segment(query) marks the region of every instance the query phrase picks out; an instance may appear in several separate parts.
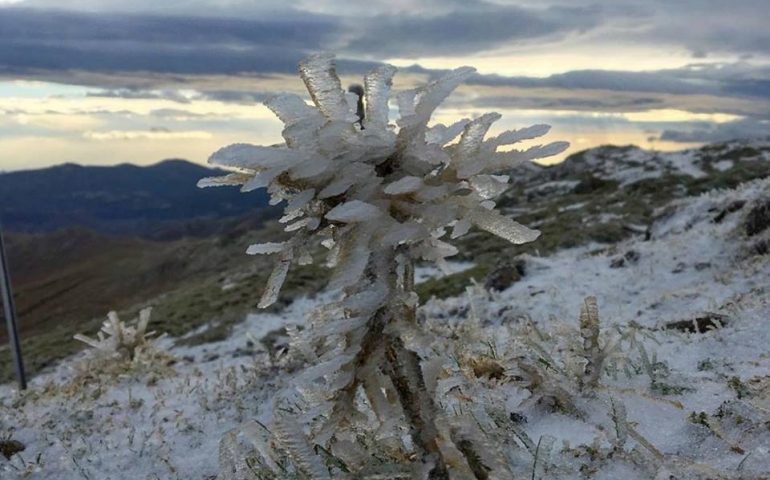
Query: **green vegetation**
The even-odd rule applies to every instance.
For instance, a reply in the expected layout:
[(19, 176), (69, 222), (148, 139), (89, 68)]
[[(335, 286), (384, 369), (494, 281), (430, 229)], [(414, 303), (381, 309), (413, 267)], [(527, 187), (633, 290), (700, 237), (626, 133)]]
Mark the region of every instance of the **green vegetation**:
[[(181, 336), (204, 325), (210, 325), (207, 329), (180, 341), (181, 344), (194, 345), (226, 339), (233, 325), (241, 321), (248, 312), (257, 310), (257, 304), (270, 271), (262, 270), (262, 272), (241, 278), (224, 288), (220, 282), (212, 282), (202, 285), (194, 285), (189, 288), (177, 290), (154, 300), (155, 310), (152, 324), (153, 328), (166, 332), (173, 336)], [(328, 273), (326, 269), (318, 265), (296, 266), (289, 274), (277, 303), (266, 310), (277, 311), (290, 304), (294, 298), (304, 295), (311, 295), (320, 290), (326, 280)]]
[(673, 385), (661, 382), (656, 381), (651, 384), (651, 390), (656, 393), (663, 395), (681, 395), (685, 393), (691, 393), (695, 391), (695, 389), (690, 387), (685, 386)]
[(751, 392), (749, 388), (741, 381), (739, 377), (733, 375), (728, 381), (728, 386), (735, 392), (738, 399), (742, 399), (750, 396)]

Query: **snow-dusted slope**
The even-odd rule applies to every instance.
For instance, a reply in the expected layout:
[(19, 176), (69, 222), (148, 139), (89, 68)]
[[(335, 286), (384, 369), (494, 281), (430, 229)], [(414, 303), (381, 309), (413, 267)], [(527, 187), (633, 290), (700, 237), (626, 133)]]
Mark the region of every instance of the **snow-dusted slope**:
[[(650, 241), (635, 238), (609, 248), (587, 247), (560, 252), (548, 258), (527, 258), (528, 276), (505, 291), (429, 302), (422, 311), (426, 318), (458, 323), (475, 315), (484, 327), (484, 335), (501, 349), (514, 344), (507, 338), (530, 322), (553, 341), (549, 354), (558, 361), (579, 339), (577, 317), (585, 296), (597, 296), (602, 324), (609, 332), (636, 324), (656, 375), (654, 379), (645, 371), (640, 350), (628, 347), (624, 353), (638, 371), (629, 378), (605, 379), (606, 388), (594, 399), (577, 399), (585, 420), (531, 406), (522, 409), (517, 401), (530, 395), (515, 388), (509, 396), (518, 399), (506, 407), (529, 420), (521, 427), (535, 440), (545, 434), (575, 446), (610, 443), (613, 423), (607, 418), (612, 398), (624, 401), (630, 422), (665, 458), (649, 457), (665, 466), (658, 471), (638, 467), (622, 457), (593, 463), (590, 478), (659, 478), (705, 478), (761, 478), (770, 471), (770, 349), (770, 259), (766, 253), (770, 228), (750, 236), (746, 233), (749, 214), (770, 206), (770, 179), (747, 184), (735, 191), (722, 191), (679, 202), (676, 212), (655, 222)], [(550, 478), (576, 478), (578, 472), (565, 467), (566, 459), (555, 454)], [(559, 335), (572, 335), (573, 342), (558, 340)], [(577, 463), (592, 464), (581, 458)]]
[[(491, 294), (475, 291), (461, 297), (429, 301), (421, 310), (422, 323), (433, 336), (415, 346), (438, 372), (436, 390), (446, 408), (486, 403), (511, 418), (511, 434), (502, 428), (489, 435), (508, 435), (508, 459), (522, 477), (530, 478), (533, 468), (541, 478), (763, 478), (770, 470), (770, 355), (770, 257), (766, 252), (770, 229), (746, 227), (753, 208), (770, 200), (770, 179), (745, 184), (736, 190), (722, 191), (683, 200), (662, 213), (651, 228), (649, 241), (638, 236), (611, 247), (596, 245), (561, 251), (547, 258), (526, 257), (527, 275), (504, 292)], [(78, 357), (64, 363), (55, 372), (35, 378), (29, 391), (19, 395), (10, 385), (0, 387), (0, 435), (21, 442), (27, 449), (7, 461), (0, 457), (0, 478), (67, 479), (208, 479), (218, 475), (218, 441), (224, 433), (251, 419), (270, 420), (272, 399), (278, 390), (290, 387), (300, 365), (285, 359), (273, 363), (270, 354), (287, 340), (281, 334), (264, 336), (280, 327), (300, 324), (317, 302), (301, 298), (280, 314), (255, 314), (248, 317), (227, 341), (191, 348), (173, 348), (177, 363), (145, 376), (107, 380), (75, 374)], [(597, 296), (604, 340), (636, 328), (637, 345), (623, 340), (617, 360), (631, 375), (603, 376), (599, 389), (580, 392), (573, 380), (562, 376), (569, 371), (583, 298)], [(540, 371), (549, 387), (532, 387), (529, 362), (553, 365)], [(544, 444), (537, 460), (521, 438)], [(475, 367), (483, 360), (493, 367), (466, 370), (457, 352)], [(620, 403), (626, 406), (627, 421), (614, 420)], [(618, 424), (631, 431), (622, 442)], [(570, 405), (552, 405), (563, 394)], [(535, 329), (540, 339), (532, 342)]]
[(557, 165), (553, 170), (562, 174), (582, 174), (589, 173), (601, 179), (618, 181), (622, 187), (646, 179), (658, 178), (664, 175), (677, 175), (695, 178), (702, 178), (714, 171), (726, 171), (740, 163), (761, 160), (770, 160), (770, 140), (752, 140), (727, 142), (694, 149), (672, 152), (660, 152), (644, 150), (634, 146), (622, 147), (601, 147), (588, 150), (572, 157), (562, 165)]

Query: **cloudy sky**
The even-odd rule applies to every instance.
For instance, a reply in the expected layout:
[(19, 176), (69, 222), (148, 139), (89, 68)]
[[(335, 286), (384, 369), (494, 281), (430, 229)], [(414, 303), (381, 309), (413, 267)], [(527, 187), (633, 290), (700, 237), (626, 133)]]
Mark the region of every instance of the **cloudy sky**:
[(363, 3), (329, 0), (0, 0), (0, 170), (32, 168), (67, 162), (86, 164), (149, 163), (172, 157), (202, 162), (218, 147), (234, 141), (271, 144), (280, 141), (280, 124), (260, 102), (267, 96), (283, 91), (304, 92), (296, 73), (297, 61), (312, 52), (336, 52), (344, 84), (354, 83), (377, 62), (388, 62), (400, 67), (395, 88), (412, 87), (460, 65), (476, 66), (479, 73), (451, 97), (437, 120), (450, 120), (494, 110), (504, 115), (499, 128), (514, 128), (542, 122), (553, 124), (551, 138), (571, 141), (570, 153), (608, 142), (668, 150), (739, 137), (765, 136), (770, 132), (770, 0), (369, 0)]

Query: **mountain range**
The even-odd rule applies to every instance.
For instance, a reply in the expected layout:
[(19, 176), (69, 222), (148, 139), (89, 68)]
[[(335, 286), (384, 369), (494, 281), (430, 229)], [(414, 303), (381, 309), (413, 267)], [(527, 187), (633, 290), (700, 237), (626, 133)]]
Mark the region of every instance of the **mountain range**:
[(275, 210), (266, 208), (269, 200), (265, 191), (256, 191), (245, 195), (232, 188), (200, 189), (196, 187), (197, 180), (222, 172), (181, 160), (168, 160), (146, 167), (124, 164), (109, 167), (66, 164), (39, 170), (18, 171), (0, 174), (0, 220), (7, 231), (22, 233), (44, 233), (71, 227), (83, 227), (102, 234), (134, 235), (150, 239), (168, 240), (189, 236), (200, 237), (228, 230), (222, 223), (247, 215), (252, 219), (269, 217)]

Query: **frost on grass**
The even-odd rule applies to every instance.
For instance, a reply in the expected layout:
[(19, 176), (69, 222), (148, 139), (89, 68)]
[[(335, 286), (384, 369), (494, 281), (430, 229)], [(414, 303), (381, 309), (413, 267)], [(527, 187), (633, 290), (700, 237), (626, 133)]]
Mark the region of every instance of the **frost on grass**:
[[(432, 360), (424, 372), (443, 407), (441, 419), (462, 455), (467, 470), (463, 472), (455, 462), (451, 478), (532, 478), (549, 479), (600, 478), (667, 478), (700, 479), (744, 478), (726, 473), (682, 455), (663, 454), (629, 417), (626, 404), (655, 406), (648, 412), (682, 411), (683, 405), (656, 390), (652, 381), (645, 382), (648, 373), (642, 365), (647, 362), (660, 365), (641, 348), (643, 340), (657, 342), (656, 336), (634, 324), (623, 327), (602, 325), (596, 299), (590, 296), (583, 301), (577, 321), (550, 320), (548, 328), (542, 328), (526, 317), (519, 317), (510, 310), (501, 317), (498, 295), (470, 286), (466, 303), (453, 299), (425, 307), (425, 327), (435, 340), (418, 346), (416, 350)], [(452, 306), (458, 309), (458, 302), (467, 308), (463, 321), (446, 321), (446, 311)], [(645, 418), (646, 430), (661, 419)], [(710, 417), (701, 414), (702, 424), (714, 423)]]
[(319, 244), (328, 250), (326, 263), (335, 267), (328, 288), (340, 290), (340, 299), (319, 309), (311, 320), (310, 328), (298, 333), (294, 341), (311, 365), (294, 387), (276, 400), (275, 436), (279, 445), (292, 424), (289, 460), (296, 472), (318, 479), (318, 454), (334, 464), (342, 445), (356, 444), (358, 432), (371, 432), (370, 441), (387, 449), (386, 459), (373, 466), (370, 461), (354, 462), (346, 468), (350, 474), (394, 475), (405, 466), (427, 478), (448, 478), (450, 462), (472, 454), (478, 447), (442, 429), (439, 410), (424, 378), (422, 360), (408, 345), (422, 334), (415, 323), (414, 263), (421, 260), (441, 264), (458, 250), (444, 239), (461, 237), (474, 226), (515, 243), (532, 242), (540, 233), (494, 211), (494, 199), (508, 188), (508, 173), (516, 164), (561, 153), (568, 145), (562, 141), (523, 150), (512, 149), (518, 142), (545, 135), (549, 127), (539, 125), (486, 138), (490, 128), (501, 116), (494, 112), (447, 126), (439, 124), (428, 127), (433, 112), (475, 69), (461, 67), (425, 86), (396, 94), (400, 117), (391, 125), (388, 108), (395, 67), (379, 66), (365, 76), (363, 92), (364, 109), (359, 109), (360, 96), (343, 91), (332, 55), (314, 55), (300, 63), (300, 73), (314, 105), (310, 106), (297, 96), (281, 95), (265, 102), (284, 123), (285, 146), (271, 147), (237, 144), (219, 150), (211, 158), (212, 164), (239, 169), (221, 180), (203, 179), (201, 186), (226, 185), (241, 179), (244, 192), (266, 186), (273, 204), (287, 201), (283, 222), (294, 237), (283, 244), (271, 243), (251, 246), (248, 253), (277, 255), (277, 263), (259, 306), (265, 307), (276, 301), (291, 264), (296, 261), (308, 262)]

